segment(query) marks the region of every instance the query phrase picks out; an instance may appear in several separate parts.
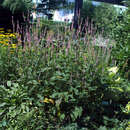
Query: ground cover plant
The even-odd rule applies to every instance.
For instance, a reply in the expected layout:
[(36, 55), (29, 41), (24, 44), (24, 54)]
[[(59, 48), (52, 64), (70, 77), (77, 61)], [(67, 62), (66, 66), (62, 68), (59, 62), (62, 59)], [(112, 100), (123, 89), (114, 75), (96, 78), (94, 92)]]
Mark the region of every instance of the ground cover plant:
[[(73, 23), (71, 27), (65, 25), (63, 30), (57, 27), (57, 32), (53, 31), (46, 32), (46, 29), (41, 30), (41, 22), (38, 21), (35, 26), (31, 26), (24, 31), (24, 48), (21, 47), (20, 35), (16, 35), (15, 47), (13, 49), (9, 46), (13, 46), (14, 42), (11, 38), (11, 43), (5, 46), (1, 45), (0, 48), (0, 129), (5, 130), (5, 129), (9, 130), (13, 129), (16, 130), (21, 129), (30, 130), (34, 129), (38, 130), (47, 129), (65, 129), (63, 130), (80, 129), (99, 130), (103, 129), (108, 130), (125, 129), (129, 130), (130, 124), (129, 118), (130, 112), (130, 105), (129, 101), (130, 89), (130, 82), (121, 75), (118, 67), (113, 60), (112, 50), (111, 45), (114, 41), (106, 41), (106, 46), (101, 46), (97, 43), (96, 36), (92, 34), (96, 32), (95, 28), (91, 28), (92, 24), (88, 24), (84, 35), (83, 36), (81, 25), (76, 32), (73, 28)], [(0, 35), (5, 35), (3, 31)], [(0, 36), (0, 41), (4, 41), (3, 40)], [(18, 31), (21, 31), (18, 26)]]

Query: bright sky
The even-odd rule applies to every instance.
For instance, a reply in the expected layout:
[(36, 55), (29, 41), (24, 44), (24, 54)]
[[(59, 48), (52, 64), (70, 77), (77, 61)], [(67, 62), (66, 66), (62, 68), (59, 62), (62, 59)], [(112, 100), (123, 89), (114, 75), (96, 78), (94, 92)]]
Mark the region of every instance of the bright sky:
[[(65, 19), (69, 19), (69, 21), (72, 21), (74, 15), (75, 14), (71, 12), (70, 14), (70, 12), (66, 14), (64, 14), (64, 10), (56, 11), (58, 10), (54, 11), (54, 13), (53, 20), (56, 21), (64, 21)], [(122, 7), (123, 11), (124, 11), (126, 7), (114, 5), (115, 7), (119, 7), (117, 9)], [(91, 2), (95, 5), (100, 5), (100, 3), (98, 2), (93, 1)], [(33, 2), (36, 2), (34, 3), (39, 2), (40, 2), (40, 0), (33, 0)], [(72, 2), (75, 0), (69, 0), (68, 1)]]
[(39, 0), (33, 0), (34, 3), (36, 3), (36, 1), (39, 2), (41, 1)]

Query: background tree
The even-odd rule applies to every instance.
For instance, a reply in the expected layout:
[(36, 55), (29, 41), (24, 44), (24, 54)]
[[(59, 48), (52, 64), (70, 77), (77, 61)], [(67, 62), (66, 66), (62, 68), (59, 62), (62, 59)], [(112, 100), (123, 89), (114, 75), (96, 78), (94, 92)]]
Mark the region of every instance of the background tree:
[(74, 18), (74, 28), (77, 29), (78, 27), (78, 20), (80, 15), (80, 11), (82, 8), (83, 4), (83, 0), (75, 0), (75, 5)]
[(113, 52), (114, 58), (119, 62), (117, 63), (120, 68), (121, 73), (122, 71), (122, 76), (124, 76), (128, 78), (130, 81), (130, 0), (128, 0), (125, 2), (127, 6), (126, 11), (122, 13), (120, 17), (122, 16), (123, 17), (116, 22), (117, 26), (114, 28), (114, 32), (113, 35), (115, 36), (113, 36), (117, 43), (116, 48), (114, 48), (114, 54)]
[(2, 5), (4, 7), (9, 8), (12, 13), (19, 12), (27, 12), (27, 11), (32, 9), (33, 5), (32, 0), (3, 0)]
[(106, 34), (108, 35), (112, 35), (112, 32), (114, 28), (116, 25), (115, 26), (115, 21), (116, 21), (119, 14), (117, 11), (117, 10), (113, 5), (105, 3), (101, 3), (98, 5), (94, 5), (91, 0), (89, 0), (91, 1), (87, 0), (85, 1), (84, 2), (83, 7), (81, 11), (81, 20), (82, 18), (85, 22), (85, 19), (88, 19), (90, 23), (93, 22), (96, 27), (97, 27), (98, 31), (102, 31), (103, 29), (105, 36)]

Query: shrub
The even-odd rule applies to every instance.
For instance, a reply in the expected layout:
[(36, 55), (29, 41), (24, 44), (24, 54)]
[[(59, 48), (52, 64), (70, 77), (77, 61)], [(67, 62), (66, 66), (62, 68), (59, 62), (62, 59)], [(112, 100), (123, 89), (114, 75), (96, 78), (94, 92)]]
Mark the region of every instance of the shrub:
[(117, 23), (117, 25), (115, 29), (114, 30), (114, 36), (113, 36), (117, 43), (116, 46), (117, 47), (113, 49), (114, 54), (113, 52), (114, 58), (115, 58), (117, 62), (119, 67), (120, 67), (120, 72), (121, 70), (122, 76), (128, 77), (126, 78), (130, 79), (130, 73), (129, 69), (130, 63), (130, 59), (129, 54), (130, 56), (130, 50), (129, 52), (130, 48), (130, 35), (129, 31), (130, 27), (129, 20), (130, 22), (130, 17), (129, 13), (130, 11), (130, 7), (129, 3), (130, 3), (128, 0), (128, 9), (126, 9), (126, 11), (121, 15), (122, 19), (120, 19)]
[[(23, 49), (18, 44), (16, 49), (11, 54), (9, 48), (5, 48), (4, 53), (0, 50), (0, 85), (0, 129), (53, 129), (51, 128), (59, 129), (75, 128), (80, 129), (80, 128), (97, 129), (103, 127), (110, 129), (120, 127), (124, 128), (128, 126), (127, 114), (124, 113), (120, 107), (121, 104), (123, 108), (128, 102), (128, 89), (126, 87), (129, 83), (120, 77), (121, 81), (117, 81), (119, 72), (112, 74), (109, 71), (111, 57), (111, 48), (107, 48), (100, 46), (95, 46), (95, 40), (91, 36), (86, 34), (82, 39), (80, 29), (76, 32), (71, 28), (65, 27), (65, 32), (63, 36), (57, 33), (56, 36), (51, 34), (46, 37), (44, 37), (43, 33), (39, 34), (39, 28), (31, 28), (30, 30), (26, 30), (24, 39), (25, 45)], [(116, 97), (121, 96), (120, 99)], [(1, 46), (0, 49), (3, 49)]]
[(88, 0), (84, 2), (84, 5), (82, 10), (81, 11), (81, 19), (83, 19), (83, 21), (87, 19), (88, 17), (89, 21), (89, 22), (93, 22), (95, 27), (97, 27), (97, 30), (96, 31), (101, 33), (102, 31), (104, 35), (102, 36), (107, 37), (109, 36), (110, 38), (113, 32), (113, 30), (116, 26), (115, 23), (119, 14), (117, 11), (117, 10), (113, 5), (104, 3), (101, 2), (99, 5), (96, 5), (92, 4), (92, 1), (88, 1)]

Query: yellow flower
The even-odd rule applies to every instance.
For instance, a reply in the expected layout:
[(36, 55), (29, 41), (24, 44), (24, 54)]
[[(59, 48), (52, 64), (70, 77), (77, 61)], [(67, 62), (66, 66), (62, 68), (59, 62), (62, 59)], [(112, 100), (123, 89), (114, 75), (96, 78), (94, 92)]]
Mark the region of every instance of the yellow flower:
[(4, 45), (8, 46), (9, 44), (8, 43), (4, 43)]
[(0, 37), (5, 37), (5, 35), (4, 34), (0, 34)]
[(4, 33), (4, 31), (0, 31), (0, 33)]
[(7, 39), (3, 40), (6, 42), (9, 42), (9, 40)]
[(8, 35), (11, 37), (15, 37), (15, 35), (13, 34)]
[(17, 47), (16, 44), (11, 44), (11, 48), (15, 48), (14, 49)]
[[(9, 46), (11, 48), (15, 49), (17, 47), (16, 44), (11, 44), (11, 45), (8, 43), (12, 42), (10, 43), (14, 42), (12, 40), (12, 38), (16, 38), (16, 35), (13, 33), (4, 33), (4, 31), (0, 31), (0, 44), (2, 44), (4, 46)], [(7, 31), (12, 31), (10, 29)], [(2, 29), (1, 28), (1, 30), (2, 30)]]
[(54, 104), (54, 100), (50, 99), (49, 98), (49, 102), (53, 104)]
[(45, 103), (50, 103), (54, 104), (54, 100), (46, 98), (42, 101)]
[(5, 28), (0, 28), (0, 31), (3, 31), (4, 29)]
[(48, 98), (45, 98), (43, 102), (45, 103), (49, 103), (49, 102)]

